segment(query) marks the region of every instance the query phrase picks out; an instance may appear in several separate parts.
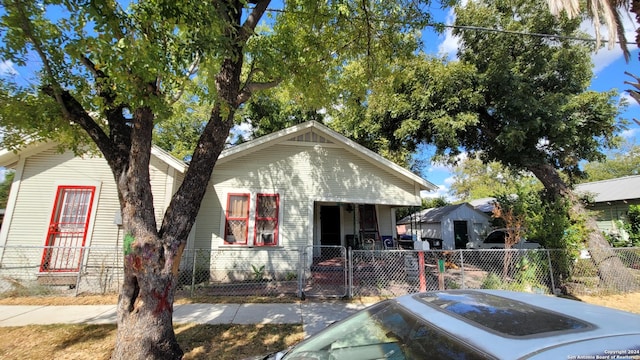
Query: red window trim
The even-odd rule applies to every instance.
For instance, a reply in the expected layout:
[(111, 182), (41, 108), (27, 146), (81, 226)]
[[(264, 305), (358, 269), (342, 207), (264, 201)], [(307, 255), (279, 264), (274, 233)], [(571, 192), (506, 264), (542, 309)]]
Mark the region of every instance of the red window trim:
[[(256, 196), (256, 206), (254, 228), (254, 246), (260, 247), (265, 246), (278, 246), (279, 219), (279, 194), (275, 193), (272, 194), (268, 193), (257, 193)], [(272, 243), (268, 244), (262, 242), (261, 239), (258, 239), (258, 234), (257, 225), (258, 221), (275, 221), (276, 223), (273, 235), (273, 239)], [(261, 197), (275, 197), (276, 206), (275, 213), (275, 217), (259, 217), (257, 209), (258, 209), (258, 203)]]
[[(224, 242), (225, 245), (247, 245), (248, 243), (249, 214), (250, 210), (249, 208), (250, 200), (250, 193), (228, 193), (227, 196), (227, 202), (225, 212)], [(227, 241), (229, 221), (231, 220), (244, 220), (246, 224), (245, 231), (244, 242), (236, 242), (238, 241), (230, 242)], [(229, 217), (229, 211), (230, 201), (232, 196), (239, 196), (246, 197), (247, 201), (247, 211), (245, 217)]]

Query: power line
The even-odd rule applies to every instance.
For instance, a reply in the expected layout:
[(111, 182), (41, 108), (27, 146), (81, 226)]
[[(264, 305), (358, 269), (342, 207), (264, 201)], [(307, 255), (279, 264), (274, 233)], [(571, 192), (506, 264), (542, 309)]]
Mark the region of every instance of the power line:
[[(521, 31), (515, 31), (471, 25), (450, 25), (442, 23), (427, 23), (423, 27), (443, 28), (458, 29), (462, 30), (477, 31), (511, 34), (515, 35), (548, 38), (562, 40), (568, 40), (588, 42), (597, 43), (598, 41), (594, 38), (571, 36), (555, 34), (537, 33)], [(396, 21), (385, 19), (369, 18), (370, 21), (392, 22), (403, 25), (418, 25), (415, 23)], [(288, 11), (281, 9), (267, 9), (267, 11), (278, 13), (287, 13)], [(637, 43), (630, 41), (624, 41), (625, 44), (630, 45), (634, 45)], [(609, 39), (601, 39), (600, 42), (609, 42)], [(624, 42), (618, 39), (615, 43), (621, 44)]]
[[(597, 42), (597, 40), (593, 38), (589, 38), (552, 34), (539, 33), (535, 33), (519, 31), (512, 31), (508, 30), (491, 28), (476, 26), (450, 25), (438, 24), (429, 24), (426, 26), (435, 27), (440, 27), (465, 30), (481, 31), (510, 34), (527, 36), (571, 40), (590, 42)], [(625, 41), (625, 44), (630, 45), (635, 45), (635, 42)], [(608, 39), (602, 39), (601, 42), (608, 42)], [(619, 40), (614, 43), (623, 43)]]

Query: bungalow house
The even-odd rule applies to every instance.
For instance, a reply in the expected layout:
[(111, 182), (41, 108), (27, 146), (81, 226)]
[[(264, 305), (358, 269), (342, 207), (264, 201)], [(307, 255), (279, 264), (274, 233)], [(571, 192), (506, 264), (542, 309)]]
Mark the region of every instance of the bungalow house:
[(618, 228), (617, 220), (626, 220), (630, 205), (640, 205), (640, 175), (635, 175), (618, 178), (587, 183), (578, 184), (575, 188), (575, 192), (580, 195), (585, 195), (589, 198), (590, 202), (586, 209), (594, 211), (599, 229), (605, 232), (616, 232)]
[[(274, 271), (292, 271), (292, 250), (314, 246), (357, 246), (359, 239), (395, 236), (395, 208), (421, 205), (420, 192), (434, 190), (436, 186), (317, 122), (309, 121), (225, 150), (217, 162), (207, 191), (188, 242), (188, 249), (202, 249), (216, 252), (215, 260), (209, 260), (212, 275), (228, 272), (230, 268), (246, 268), (246, 264), (269, 264)], [(33, 276), (73, 275), (84, 262), (106, 261), (104, 257), (81, 256), (79, 251), (65, 251), (65, 248), (105, 247), (121, 249), (123, 236), (117, 194), (112, 174), (104, 158), (88, 156), (78, 157), (69, 151), (60, 153), (53, 143), (39, 143), (28, 146), (20, 152), (0, 151), (0, 165), (16, 170), (0, 235), (0, 264), (15, 257), (6, 256), (13, 246), (56, 246), (32, 256), (39, 265)], [(153, 147), (150, 168), (156, 215), (159, 222), (172, 196), (182, 181), (188, 165), (157, 147)]]
[(408, 233), (424, 239), (442, 239), (442, 249), (451, 249), (466, 248), (466, 243), (470, 241), (474, 241), (482, 239), (486, 234), (489, 227), (490, 217), (481, 211), (475, 209), (468, 202), (455, 205), (450, 205), (442, 207), (425, 209), (410, 215), (397, 222), (398, 225), (404, 225)]

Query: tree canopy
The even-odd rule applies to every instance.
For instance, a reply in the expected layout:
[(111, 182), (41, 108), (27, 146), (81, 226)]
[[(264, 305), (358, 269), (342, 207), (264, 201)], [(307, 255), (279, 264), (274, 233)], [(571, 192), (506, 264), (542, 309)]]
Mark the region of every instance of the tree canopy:
[(555, 34), (563, 37), (556, 39), (518, 34), (454, 29), (461, 42), (457, 62), (417, 55), (411, 62), (397, 63), (397, 71), (386, 81), (392, 85), (369, 97), (368, 117), (389, 140), (391, 144), (414, 147), (424, 142), (435, 145), (437, 155), (453, 159), (464, 150), (472, 157), (478, 154), (486, 162), (497, 161), (512, 169), (533, 171), (547, 187), (556, 186), (543, 175), (559, 170), (571, 175), (580, 175), (580, 161), (602, 159), (604, 149), (616, 146), (619, 141), (618, 133), (627, 123), (617, 118), (620, 109), (614, 92), (601, 93), (587, 90), (592, 75), (589, 54), (592, 49), (569, 38), (578, 32), (579, 21), (553, 17), (546, 10), (546, 4), (540, 1), (530, 2), (524, 1), (510, 2), (498, 1), (472, 2), (456, 8), (456, 25), (473, 25), (521, 32)]
[(8, 171), (4, 173), (4, 178), (2, 182), (0, 182), (0, 209), (5, 209), (7, 204), (9, 193), (15, 174), (16, 173), (12, 171)]
[(584, 165), (584, 169), (586, 177), (579, 182), (588, 182), (604, 180), (635, 175), (640, 175), (640, 146), (626, 143), (618, 149), (614, 150), (607, 154), (607, 158), (601, 161), (589, 162)]
[(453, 168), (454, 178), (450, 191), (453, 196), (462, 201), (467, 201), (506, 194), (517, 194), (521, 188), (526, 188), (534, 191), (538, 191), (543, 187), (538, 180), (530, 174), (510, 170), (497, 162), (484, 163), (479, 157), (474, 158), (468, 158), (461, 161)]

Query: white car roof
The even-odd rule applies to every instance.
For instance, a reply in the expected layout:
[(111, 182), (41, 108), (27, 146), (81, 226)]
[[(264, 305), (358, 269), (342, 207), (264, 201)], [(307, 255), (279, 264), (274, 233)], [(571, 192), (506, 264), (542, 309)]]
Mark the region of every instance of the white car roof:
[[(541, 358), (566, 358), (571, 355), (580, 355), (584, 352), (595, 350), (585, 346), (585, 340), (596, 339), (603, 339), (590, 344), (597, 347), (610, 341), (612, 346), (599, 349), (598, 354), (615, 350), (615, 338), (620, 336), (627, 345), (640, 349), (640, 315), (566, 299), (551, 296), (496, 290), (450, 290), (439, 293), (446, 295), (459, 295), (460, 302), (456, 305), (472, 312), (474, 307), (491, 310), (488, 305), (476, 301), (472, 294), (477, 293), (494, 295), (517, 301), (516, 306), (535, 317), (535, 307), (550, 311), (552, 316), (567, 316), (569, 326), (582, 322), (589, 325), (581, 328), (549, 332), (548, 333), (516, 336), (502, 334), (430, 304), (420, 298), (425, 294), (406, 295), (395, 299), (400, 305), (444, 331), (451, 334), (472, 347), (500, 359), (508, 359), (525, 358), (548, 351), (556, 352), (554, 356)], [(522, 323), (523, 328), (533, 324)], [(629, 343), (630, 339), (636, 344)]]

